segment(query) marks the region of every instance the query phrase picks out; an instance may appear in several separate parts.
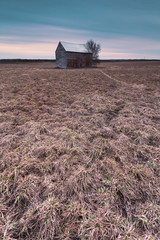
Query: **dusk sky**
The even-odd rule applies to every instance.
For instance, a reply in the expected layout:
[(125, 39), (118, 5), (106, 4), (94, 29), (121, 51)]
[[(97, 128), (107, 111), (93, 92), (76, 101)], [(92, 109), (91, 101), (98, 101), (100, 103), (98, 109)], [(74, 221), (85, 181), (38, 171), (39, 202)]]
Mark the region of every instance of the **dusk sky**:
[(59, 41), (63, 41), (77, 43), (86, 43), (86, 41), (92, 39), (101, 44), (102, 50), (100, 54), (101, 59), (139, 58), (160, 59), (160, 0), (101, 0), (97, 1), (91, 0), (0, 0), (0, 59), (7, 58), (28, 58), (51, 59), (55, 59), (55, 50)]

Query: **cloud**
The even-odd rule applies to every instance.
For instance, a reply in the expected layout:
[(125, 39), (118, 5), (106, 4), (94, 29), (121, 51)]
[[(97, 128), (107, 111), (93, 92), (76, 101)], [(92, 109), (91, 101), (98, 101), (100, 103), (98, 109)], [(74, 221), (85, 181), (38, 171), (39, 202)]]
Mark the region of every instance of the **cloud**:
[(107, 44), (108, 47), (111, 48), (114, 46), (114, 48), (124, 48), (128, 50), (130, 49), (130, 51), (135, 50), (137, 51), (142, 50), (152, 50), (159, 49), (160, 51), (160, 42), (155, 40), (147, 39), (143, 38), (129, 37), (122, 36), (124, 37), (119, 36), (116, 40), (116, 38), (108, 39), (108, 40), (105, 45)]
[(0, 58), (10, 58), (10, 56), (14, 56), (17, 58), (43, 58), (52, 59), (55, 57), (54, 54), (54, 49), (56, 48), (56, 44), (48, 43), (42, 43), (44, 44), (38, 43), (27, 43), (15, 44), (3, 43), (5, 44), (0, 44), (0, 51), (1, 55)]
[(68, 39), (68, 40), (72, 39), (76, 39), (80, 41), (84, 36), (89, 37), (91, 33), (89, 31), (72, 29), (53, 26), (37, 25), (33, 25), (35, 26), (24, 26), (22, 27), (12, 26), (12, 28), (7, 29), (7, 33), (10, 32), (7, 35), (5, 30), (1, 31), (1, 34), (0, 39), (3, 38), (3, 40), (6, 36), (6, 39), (11, 37), (14, 39), (12, 40), (19, 38), (19, 40), (24, 40), (24, 39), (28, 41), (35, 41), (33, 40), (40, 41), (46, 39), (54, 41), (59, 41), (64, 39)]
[(160, 57), (160, 42), (158, 41), (149, 39), (132, 37), (124, 36), (116, 36), (116, 37), (105, 39), (103, 38), (101, 41), (103, 45), (102, 50), (100, 54), (100, 58), (129, 58), (133, 59), (138, 58), (153, 58), (159, 59)]
[(77, 43), (85, 43), (87, 40), (92, 39), (101, 44), (102, 50), (100, 54), (100, 58), (102, 59), (139, 58), (160, 58), (160, 42), (155, 40), (135, 37), (118, 35), (119, 34), (109, 35), (103, 33), (99, 33), (91, 31), (85, 31), (77, 30), (66, 28), (62, 28), (54, 26), (35, 25), (31, 27), (13, 27), (9, 34), (4, 34), (0, 36), (0, 58), (40, 58), (55, 59), (55, 50), (59, 41), (65, 41)]

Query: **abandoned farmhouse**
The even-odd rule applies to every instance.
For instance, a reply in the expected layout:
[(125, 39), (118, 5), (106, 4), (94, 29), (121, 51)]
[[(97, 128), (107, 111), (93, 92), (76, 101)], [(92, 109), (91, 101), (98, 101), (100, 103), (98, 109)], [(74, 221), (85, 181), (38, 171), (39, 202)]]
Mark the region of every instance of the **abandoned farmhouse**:
[(87, 67), (91, 65), (92, 61), (92, 53), (87, 51), (84, 44), (77, 44), (73, 43), (59, 42), (59, 43), (56, 50), (56, 66), (59, 68), (74, 68)]

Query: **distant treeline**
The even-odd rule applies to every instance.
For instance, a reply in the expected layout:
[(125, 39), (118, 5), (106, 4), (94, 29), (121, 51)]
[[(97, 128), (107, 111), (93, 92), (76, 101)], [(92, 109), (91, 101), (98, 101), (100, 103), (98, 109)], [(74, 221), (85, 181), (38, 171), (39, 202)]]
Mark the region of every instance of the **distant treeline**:
[[(0, 64), (7, 63), (25, 63), (40, 62), (54, 62), (57, 60), (53, 59), (54, 60), (50, 59), (0, 59)], [(99, 60), (99, 62), (121, 62), (136, 61), (160, 61), (160, 59), (105, 59), (107, 60), (103, 59), (105, 60)]]
[(98, 60), (101, 62), (122, 62), (135, 61), (160, 61), (160, 59), (107, 59), (105, 60)]
[(57, 60), (47, 59), (0, 59), (0, 63), (21, 63), (36, 62), (54, 62)]

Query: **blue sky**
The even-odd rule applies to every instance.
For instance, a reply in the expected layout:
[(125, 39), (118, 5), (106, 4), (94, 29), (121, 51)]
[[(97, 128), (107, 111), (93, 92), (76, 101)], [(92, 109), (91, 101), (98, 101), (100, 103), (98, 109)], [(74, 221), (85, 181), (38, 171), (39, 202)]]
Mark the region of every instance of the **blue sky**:
[(160, 0), (100, 0), (98, 1), (90, 0), (6, 0), (0, 0), (0, 58), (44, 58), (51, 59), (55, 58), (55, 50), (59, 40), (78, 43), (84, 43), (91, 38), (101, 45), (102, 50), (100, 54), (100, 59), (135, 58), (145, 58), (160, 59)]

